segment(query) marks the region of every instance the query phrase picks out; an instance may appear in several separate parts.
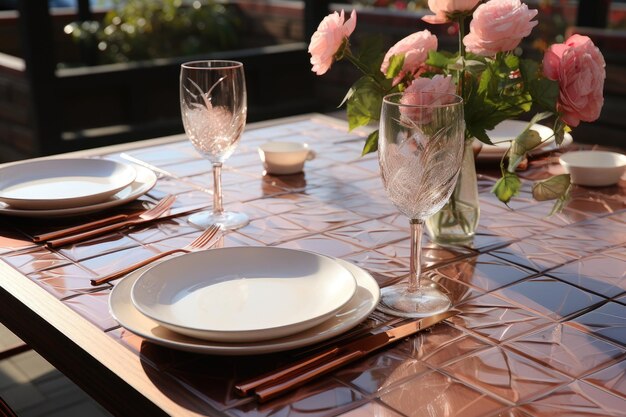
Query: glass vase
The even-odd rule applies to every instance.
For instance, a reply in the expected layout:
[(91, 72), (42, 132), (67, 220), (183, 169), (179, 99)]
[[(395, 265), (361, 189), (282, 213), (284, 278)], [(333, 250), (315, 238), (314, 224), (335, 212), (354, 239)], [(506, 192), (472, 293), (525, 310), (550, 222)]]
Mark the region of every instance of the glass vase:
[(472, 145), (473, 139), (465, 141), (463, 161), (455, 189), (449, 200), (441, 210), (426, 220), (426, 229), (432, 241), (441, 245), (463, 245), (471, 242), (478, 226), (480, 212), (474, 154)]

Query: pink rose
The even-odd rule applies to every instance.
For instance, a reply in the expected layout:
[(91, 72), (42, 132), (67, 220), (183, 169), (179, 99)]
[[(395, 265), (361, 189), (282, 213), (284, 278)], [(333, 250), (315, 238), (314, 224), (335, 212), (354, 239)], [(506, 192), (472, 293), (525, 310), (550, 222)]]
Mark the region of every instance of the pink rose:
[(562, 115), (563, 120), (570, 126), (575, 127), (582, 121), (591, 122), (599, 117), (604, 102), (603, 95), (604, 81), (606, 77), (605, 61), (600, 51), (587, 36), (573, 35), (562, 44), (554, 44), (546, 52), (543, 59), (543, 72), (546, 78), (558, 81), (560, 92), (557, 106)]
[(404, 54), (404, 63), (401, 71), (394, 80), (394, 85), (401, 81), (404, 76), (408, 74), (414, 75), (427, 60), (429, 51), (433, 51), (437, 49), (438, 42), (437, 37), (427, 30), (423, 30), (412, 34), (399, 41), (393, 46), (389, 50), (386, 54), (380, 69), (383, 74), (387, 73), (392, 56), (402, 54)]
[(455, 85), (452, 76), (446, 76), (438, 74), (431, 78), (416, 78), (405, 91), (405, 93), (422, 93), (422, 98), (419, 103), (415, 102), (405, 103), (406, 104), (431, 104), (431, 100), (426, 93), (447, 94), (455, 94)]
[(349, 19), (345, 21), (343, 9), (340, 14), (335, 12), (325, 17), (318, 26), (317, 30), (312, 36), (308, 51), (311, 55), (310, 61), (313, 66), (312, 71), (319, 75), (326, 73), (330, 68), (334, 60), (335, 55), (338, 51), (345, 39), (349, 37), (355, 29), (356, 25), (356, 11), (353, 10)]
[(422, 20), (432, 24), (437, 24), (449, 22), (448, 15), (455, 12), (469, 12), (482, 0), (429, 0), (428, 5), (430, 9), (435, 15), (424, 16)]
[(516, 48), (522, 39), (530, 34), (537, 21), (530, 21), (538, 14), (537, 10), (529, 10), (526, 4), (522, 4), (519, 0), (491, 0), (479, 6), (474, 12), (470, 26), (470, 33), (462, 40), (469, 51), (484, 56), (494, 56), (498, 52), (510, 51)]
[(431, 118), (432, 110), (421, 106), (427, 106), (448, 104), (452, 102), (455, 94), (455, 85), (452, 76), (445, 76), (438, 74), (431, 78), (416, 78), (405, 91), (400, 103), (407, 106), (417, 106), (415, 107), (401, 107), (400, 111), (403, 116), (420, 123), (429, 123)]

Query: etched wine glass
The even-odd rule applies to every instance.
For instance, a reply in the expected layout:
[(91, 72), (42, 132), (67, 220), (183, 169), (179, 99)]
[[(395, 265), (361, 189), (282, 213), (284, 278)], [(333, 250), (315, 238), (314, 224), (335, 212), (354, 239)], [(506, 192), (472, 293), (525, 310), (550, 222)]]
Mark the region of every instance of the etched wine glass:
[(223, 229), (236, 229), (246, 225), (249, 221), (248, 215), (238, 212), (224, 211), (222, 200), (221, 171), (224, 161), (228, 159), (236, 149), (244, 129), (247, 113), (247, 97), (244, 70), (242, 62), (222, 60), (191, 61), (181, 65), (180, 78), (180, 99), (182, 119), (186, 134), (197, 151), (212, 163), (214, 184), (213, 207), (212, 212), (200, 212), (189, 217), (189, 222), (203, 228), (215, 223)]
[(424, 221), (444, 206), (453, 191), (460, 170), (463, 153), (465, 127), (462, 98), (452, 94), (420, 93), (405, 93), (388, 94), (383, 100), (380, 122), (379, 139), (379, 161), (383, 183), (389, 198), (400, 212), (409, 218), (411, 243), (410, 258), (410, 273), (407, 281), (382, 289), (379, 309), (390, 314), (403, 317), (423, 317), (432, 315), (448, 310), (451, 304), (447, 296), (438, 289), (436, 284), (421, 277), (421, 240)]

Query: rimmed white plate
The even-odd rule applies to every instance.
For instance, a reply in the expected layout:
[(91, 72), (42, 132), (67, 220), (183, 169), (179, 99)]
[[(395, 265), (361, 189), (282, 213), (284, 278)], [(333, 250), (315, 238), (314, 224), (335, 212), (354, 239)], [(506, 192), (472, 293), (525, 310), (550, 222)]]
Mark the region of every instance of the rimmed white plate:
[(331, 317), (352, 298), (356, 290), (356, 281), (347, 269), (333, 259), (310, 252), (274, 247), (231, 247), (191, 253), (167, 260), (146, 271), (135, 283), (131, 292), (131, 299), (138, 310), (163, 326), (182, 334), (203, 339), (224, 342), (254, 342), (288, 336), (313, 327)]
[(207, 341), (186, 336), (172, 331), (160, 325), (156, 322), (140, 313), (133, 305), (130, 294), (134, 283), (149, 266), (141, 270), (135, 271), (117, 283), (111, 292), (109, 299), (109, 307), (112, 314), (119, 324), (133, 333), (153, 343), (170, 348), (185, 351), (205, 354), (220, 355), (252, 355), (278, 352), (303, 347), (326, 340), (346, 332), (365, 320), (378, 304), (380, 293), (379, 286), (371, 275), (362, 269), (348, 262), (339, 259), (335, 260), (351, 272), (356, 281), (357, 288), (353, 298), (330, 318), (318, 325), (302, 332), (286, 337), (259, 342), (245, 343), (224, 343)]
[[(499, 160), (510, 147), (510, 142), (522, 132), (527, 127), (528, 123), (523, 121), (513, 120), (506, 120), (501, 123), (494, 129), (487, 132), (494, 145), (483, 144), (478, 159), (494, 159)], [(530, 128), (538, 132), (544, 141), (541, 145), (530, 152), (530, 156), (534, 153), (555, 150), (557, 147), (553, 134), (553, 130), (545, 125), (535, 124)], [(571, 144), (573, 140), (572, 136), (566, 132), (563, 142), (561, 146), (565, 146)]]
[(131, 165), (104, 159), (68, 158), (64, 159), (35, 160), (7, 166), (0, 169), (0, 201), (7, 203), (11, 207), (17, 209), (63, 209), (96, 204), (104, 201), (132, 183), (136, 177), (136, 169)]
[(5, 204), (0, 206), (0, 214), (23, 217), (45, 218), (54, 217), (63, 217), (77, 215), (82, 215), (100, 211), (127, 203), (134, 200), (143, 195), (153, 188), (157, 180), (157, 176), (152, 170), (138, 166), (134, 166), (137, 174), (135, 180), (129, 185), (106, 200), (102, 202), (95, 204), (72, 208), (41, 210), (15, 209)]

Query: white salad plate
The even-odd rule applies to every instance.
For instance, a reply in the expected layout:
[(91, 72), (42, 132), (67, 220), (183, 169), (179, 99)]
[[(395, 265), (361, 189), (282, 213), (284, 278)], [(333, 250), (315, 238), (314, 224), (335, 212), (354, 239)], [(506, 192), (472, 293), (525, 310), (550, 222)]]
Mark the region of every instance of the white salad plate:
[[(478, 159), (494, 159), (499, 160), (508, 151), (511, 141), (515, 139), (527, 126), (529, 122), (514, 120), (506, 120), (497, 125), (495, 129), (486, 132), (494, 145), (483, 144)], [(531, 128), (539, 133), (544, 142), (536, 148), (529, 152), (531, 156), (533, 153), (556, 150), (558, 146), (555, 141), (552, 129), (546, 126), (538, 124), (534, 124)], [(561, 145), (564, 146), (571, 144), (573, 140), (572, 136), (567, 132)]]
[(136, 177), (136, 169), (131, 165), (104, 159), (70, 158), (61, 159), (38, 160), (19, 163), (0, 168), (0, 200), (15, 209), (45, 210), (50, 209), (64, 209), (96, 204), (104, 201), (132, 183)]
[(339, 263), (352, 273), (355, 279), (357, 288), (355, 293), (351, 300), (329, 318), (316, 326), (295, 334), (286, 337), (257, 342), (243, 343), (231, 343), (215, 342), (194, 338), (172, 331), (139, 312), (134, 306), (131, 299), (131, 291), (135, 282), (150, 266), (132, 273), (116, 283), (109, 297), (109, 307), (112, 314), (119, 324), (133, 333), (153, 343), (170, 348), (184, 351), (216, 355), (252, 355), (278, 352), (303, 347), (326, 340), (346, 332), (365, 320), (376, 307), (380, 296), (380, 289), (373, 277), (361, 268), (343, 260), (335, 259)]
[(124, 204), (134, 200), (143, 195), (153, 188), (157, 181), (157, 177), (155, 173), (149, 169), (138, 166), (134, 166), (136, 173), (135, 180), (129, 185), (101, 202), (94, 204), (77, 207), (56, 209), (43, 209), (35, 210), (14, 208), (6, 204), (0, 203), (0, 215), (7, 215), (25, 217), (45, 218), (52, 217), (60, 217), (89, 214)]
[(131, 292), (131, 299), (138, 310), (163, 326), (187, 336), (222, 342), (254, 342), (283, 337), (306, 330), (317, 325), (331, 317), (350, 300), (356, 291), (356, 283), (352, 274), (334, 259), (310, 252), (274, 247), (232, 247), (189, 253), (163, 262), (146, 271), (135, 283)]

